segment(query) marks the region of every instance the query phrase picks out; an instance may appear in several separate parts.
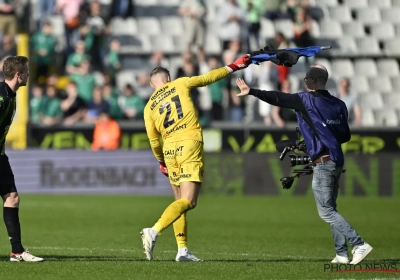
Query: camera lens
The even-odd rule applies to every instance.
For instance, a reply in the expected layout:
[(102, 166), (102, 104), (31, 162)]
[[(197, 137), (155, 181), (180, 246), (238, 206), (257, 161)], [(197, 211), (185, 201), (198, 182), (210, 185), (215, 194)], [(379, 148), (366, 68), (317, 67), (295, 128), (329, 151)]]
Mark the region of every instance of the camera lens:
[(309, 164), (310, 162), (310, 158), (307, 156), (296, 156), (292, 155), (291, 158), (291, 165), (293, 166), (298, 165), (302, 165)]

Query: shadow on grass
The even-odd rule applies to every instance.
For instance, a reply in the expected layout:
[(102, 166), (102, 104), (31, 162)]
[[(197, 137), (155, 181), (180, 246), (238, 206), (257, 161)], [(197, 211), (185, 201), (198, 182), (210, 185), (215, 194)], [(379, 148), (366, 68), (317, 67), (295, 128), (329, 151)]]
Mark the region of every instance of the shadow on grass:
[[(107, 256), (97, 256), (93, 255), (85, 256), (63, 255), (43, 255), (43, 254), (39, 256), (43, 258), (45, 262), (78, 262), (82, 261), (87, 262), (119, 262), (124, 261), (122, 262), (143, 261), (148, 261), (146, 260), (141, 258), (133, 257), (129, 257)], [(0, 262), (9, 262), (9, 258), (5, 257), (1, 257)], [(175, 261), (173, 260), (154, 260), (157, 261)]]
[[(92, 255), (88, 256), (61, 255), (56, 255), (53, 254), (49, 255), (41, 255), (45, 260), (47, 262), (147, 262), (149, 261), (143, 258), (133, 257), (103, 256), (96, 256)], [(284, 258), (280, 259), (205, 259), (204, 262), (211, 262), (234, 263), (279, 263), (292, 262), (303, 263), (316, 262), (329, 263), (328, 259), (301, 258), (302, 259), (292, 258)], [(363, 262), (367, 263), (400, 263), (400, 259), (378, 259), (374, 260), (367, 260)], [(173, 259), (156, 259), (151, 262), (170, 262), (174, 263), (176, 261)], [(0, 262), (9, 262), (9, 257), (1, 257)]]

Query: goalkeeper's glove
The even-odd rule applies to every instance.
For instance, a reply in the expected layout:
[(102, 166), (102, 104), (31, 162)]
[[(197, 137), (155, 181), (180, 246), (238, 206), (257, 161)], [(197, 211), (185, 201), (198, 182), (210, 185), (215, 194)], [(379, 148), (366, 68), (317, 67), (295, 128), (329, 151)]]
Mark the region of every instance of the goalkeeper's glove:
[(228, 65), (227, 66), (230, 71), (230, 72), (234, 72), (238, 70), (247, 68), (251, 62), (250, 56), (247, 54), (245, 54), (237, 59), (232, 63)]
[(160, 170), (164, 175), (168, 177), (168, 172), (165, 162), (161, 161), (159, 161), (160, 167), (159, 165)]

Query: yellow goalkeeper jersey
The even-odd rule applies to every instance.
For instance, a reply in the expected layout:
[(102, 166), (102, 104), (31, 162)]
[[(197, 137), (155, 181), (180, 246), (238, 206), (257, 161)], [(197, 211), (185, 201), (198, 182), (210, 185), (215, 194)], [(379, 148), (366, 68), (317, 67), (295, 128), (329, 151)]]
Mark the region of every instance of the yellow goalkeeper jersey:
[(192, 140), (203, 141), (202, 130), (200, 125), (195, 107), (190, 95), (190, 90), (193, 88), (202, 87), (215, 82), (225, 77), (230, 73), (227, 67), (222, 67), (199, 76), (187, 77), (180, 78), (165, 84), (154, 91), (144, 109), (144, 117), (145, 125), (152, 149), (157, 159), (162, 161), (163, 157), (162, 150), (159, 140), (160, 133), (164, 142), (171, 142), (183, 140)]

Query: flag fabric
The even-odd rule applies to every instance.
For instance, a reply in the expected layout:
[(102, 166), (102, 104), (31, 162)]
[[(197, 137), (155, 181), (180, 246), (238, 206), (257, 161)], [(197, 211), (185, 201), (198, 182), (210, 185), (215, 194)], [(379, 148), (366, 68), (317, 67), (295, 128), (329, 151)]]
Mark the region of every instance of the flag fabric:
[(309, 47), (299, 48), (290, 48), (277, 50), (273, 50), (267, 47), (259, 51), (253, 52), (250, 57), (253, 64), (258, 64), (266, 61), (270, 61), (276, 64), (285, 66), (290, 67), (297, 63), (298, 59), (302, 56), (310, 57), (315, 55), (321, 51), (325, 49), (329, 49), (331, 47), (314, 46)]

